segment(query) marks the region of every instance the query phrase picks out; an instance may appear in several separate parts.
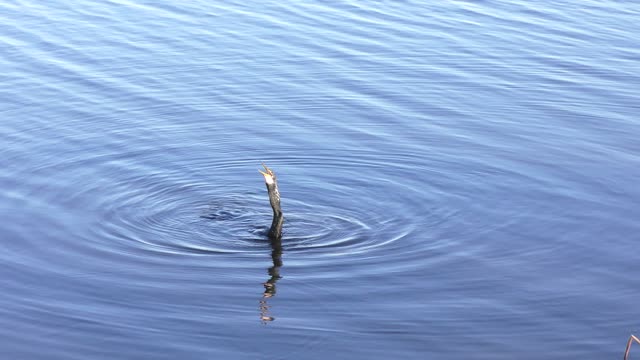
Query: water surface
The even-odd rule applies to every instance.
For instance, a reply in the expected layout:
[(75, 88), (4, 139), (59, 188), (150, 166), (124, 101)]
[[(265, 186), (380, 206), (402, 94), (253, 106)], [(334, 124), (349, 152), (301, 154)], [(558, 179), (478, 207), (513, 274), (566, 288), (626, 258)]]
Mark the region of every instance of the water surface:
[[(25, 0), (0, 4), (0, 203), (0, 314), (0, 347), (5, 358), (22, 359), (345, 359), (619, 359), (629, 333), (640, 333), (637, 304), (640, 179), (640, 62), (640, 5), (630, 1), (452, 1), (436, 4), (415, 1), (243, 2), (96, 1), (44, 2)], [(259, 167), (263, 160), (277, 172), (286, 220), (281, 245), (266, 239), (271, 213)]]

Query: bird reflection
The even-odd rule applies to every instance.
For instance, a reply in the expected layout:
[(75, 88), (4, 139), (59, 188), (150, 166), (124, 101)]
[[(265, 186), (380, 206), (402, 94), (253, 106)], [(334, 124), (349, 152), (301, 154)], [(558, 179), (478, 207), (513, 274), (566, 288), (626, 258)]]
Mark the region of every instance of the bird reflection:
[(271, 254), (272, 262), (272, 266), (268, 268), (269, 279), (263, 283), (264, 289), (263, 295), (260, 301), (260, 318), (262, 323), (265, 324), (276, 319), (270, 315), (270, 309), (271, 307), (268, 303), (268, 299), (276, 295), (276, 283), (281, 278), (280, 273), (280, 269), (283, 264), (282, 261), (282, 244), (280, 236), (270, 240), (272, 250)]

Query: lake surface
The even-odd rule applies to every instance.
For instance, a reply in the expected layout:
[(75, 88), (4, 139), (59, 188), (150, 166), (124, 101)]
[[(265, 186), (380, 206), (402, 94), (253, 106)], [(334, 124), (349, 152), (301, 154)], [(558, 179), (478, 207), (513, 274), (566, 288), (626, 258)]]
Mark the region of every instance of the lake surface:
[[(0, 319), (0, 351), (5, 359), (619, 359), (629, 334), (640, 334), (640, 185), (640, 2), (619, 0), (507, 1), (263, 1), (255, 4), (241, 1), (6, 1), (0, 5)], [(272, 215), (260, 168), (261, 160), (277, 172), (285, 217), (283, 241), (275, 244), (266, 238)]]

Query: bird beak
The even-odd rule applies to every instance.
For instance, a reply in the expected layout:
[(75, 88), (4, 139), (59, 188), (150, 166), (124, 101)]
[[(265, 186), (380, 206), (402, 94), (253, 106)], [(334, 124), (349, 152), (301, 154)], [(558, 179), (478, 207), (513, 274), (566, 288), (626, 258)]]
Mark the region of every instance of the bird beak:
[(260, 170), (258, 171), (264, 176), (265, 182), (267, 185), (271, 185), (275, 183), (275, 176), (274, 172), (265, 165), (262, 162), (262, 166), (263, 166), (265, 170), (264, 172)]
[(269, 178), (273, 177), (273, 171), (267, 167), (263, 162), (262, 165), (264, 168), (266, 172), (264, 172), (260, 170), (258, 170), (265, 178), (265, 180), (268, 176)]

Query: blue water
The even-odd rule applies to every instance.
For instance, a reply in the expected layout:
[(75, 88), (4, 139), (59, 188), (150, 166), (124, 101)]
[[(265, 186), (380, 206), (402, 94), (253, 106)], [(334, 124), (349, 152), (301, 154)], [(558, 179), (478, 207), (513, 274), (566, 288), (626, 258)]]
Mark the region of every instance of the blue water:
[[(640, 241), (640, 2), (618, 0), (504, 1), (259, 1), (59, 1), (9, 0), (0, 4), (0, 282), (0, 354), (8, 359), (620, 359), (629, 334), (639, 334)], [(266, 239), (271, 213), (259, 162), (264, 161), (277, 173), (286, 221), (281, 245)]]

